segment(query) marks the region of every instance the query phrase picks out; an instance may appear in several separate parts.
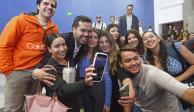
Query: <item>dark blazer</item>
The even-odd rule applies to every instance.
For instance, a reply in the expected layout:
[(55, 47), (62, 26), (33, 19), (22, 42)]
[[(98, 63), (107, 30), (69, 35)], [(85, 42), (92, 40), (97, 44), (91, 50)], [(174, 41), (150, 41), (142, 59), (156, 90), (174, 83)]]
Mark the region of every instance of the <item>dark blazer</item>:
[[(125, 36), (127, 33), (127, 28), (126, 15), (123, 15), (120, 19), (119, 24), (119, 28), (120, 34), (121, 36)], [(139, 31), (139, 26), (138, 22), (139, 22), (138, 18), (134, 15), (132, 13), (132, 24), (131, 28), (133, 29), (137, 29), (135, 30)]]
[(84, 53), (82, 51), (84, 50), (84, 46), (86, 45), (82, 45), (77, 54), (74, 59), (73, 56), (73, 55), (75, 47), (75, 40), (72, 32), (68, 32), (70, 33), (61, 33), (61, 34), (65, 40), (68, 48), (66, 56), (68, 57), (66, 58), (71, 60), (72, 58), (74, 62), (74, 64), (77, 64), (78, 60), (79, 62), (80, 53)]

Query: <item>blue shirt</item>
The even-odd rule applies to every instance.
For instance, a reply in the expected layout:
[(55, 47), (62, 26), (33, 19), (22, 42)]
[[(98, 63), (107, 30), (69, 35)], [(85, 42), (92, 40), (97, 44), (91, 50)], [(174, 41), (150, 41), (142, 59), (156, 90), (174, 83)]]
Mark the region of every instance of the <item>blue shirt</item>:
[[(110, 76), (109, 63), (107, 62), (105, 66), (105, 70), (103, 72), (103, 78), (105, 86), (105, 90), (104, 90), (105, 92), (104, 106), (105, 105), (109, 107), (110, 107), (111, 102), (112, 88), (112, 81)], [(78, 70), (79, 74), (79, 77), (84, 78), (85, 74), (85, 68), (89, 67), (90, 66), (92, 62), (87, 57), (83, 57), (78, 66), (79, 68), (79, 72)]]
[[(168, 56), (167, 69), (168, 73), (173, 76), (177, 75), (181, 73), (183, 69), (182, 65), (180, 61), (170, 56)], [(176, 42), (175, 45), (176, 48), (179, 52), (179, 48), (180, 49), (182, 44), (180, 43), (182, 42)]]

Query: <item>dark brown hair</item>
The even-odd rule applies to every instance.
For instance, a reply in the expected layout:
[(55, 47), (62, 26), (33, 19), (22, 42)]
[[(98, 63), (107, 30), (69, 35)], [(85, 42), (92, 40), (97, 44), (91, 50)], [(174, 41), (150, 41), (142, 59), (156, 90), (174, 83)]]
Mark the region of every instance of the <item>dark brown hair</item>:
[(130, 44), (128, 42), (128, 38), (129, 34), (134, 34), (137, 39), (138, 39), (139, 43), (136, 48), (138, 51), (138, 53), (141, 57), (144, 53), (144, 49), (143, 40), (141, 36), (137, 30), (133, 29), (131, 29), (131, 31), (130, 29), (125, 37), (125, 44)]
[[(161, 41), (159, 43), (160, 47), (159, 56), (159, 61), (163, 69), (166, 70), (167, 68), (167, 62), (168, 61), (167, 57), (168, 59), (166, 47), (164, 43)], [(145, 57), (146, 57), (146, 59), (150, 64), (155, 66), (155, 61), (154, 60), (156, 59), (154, 59), (152, 51), (149, 49), (147, 49), (147, 53)], [(146, 31), (148, 32), (144, 32), (142, 36), (143, 37), (145, 33), (150, 32), (157, 36), (157, 38), (159, 38), (157, 34), (155, 32), (151, 31)]]
[(121, 47), (117, 54), (117, 58), (120, 63), (122, 59), (121, 54), (122, 52), (127, 51), (131, 51), (137, 53), (138, 53), (137, 49), (132, 47), (132, 46), (128, 44), (129, 45), (123, 45), (125, 46)]
[[(109, 32), (111, 28), (115, 27), (118, 28), (119, 31), (119, 26), (116, 24), (109, 24), (106, 29), (107, 32)], [(120, 35), (116, 40), (116, 44), (118, 44), (119, 48), (121, 46), (120, 37)]]

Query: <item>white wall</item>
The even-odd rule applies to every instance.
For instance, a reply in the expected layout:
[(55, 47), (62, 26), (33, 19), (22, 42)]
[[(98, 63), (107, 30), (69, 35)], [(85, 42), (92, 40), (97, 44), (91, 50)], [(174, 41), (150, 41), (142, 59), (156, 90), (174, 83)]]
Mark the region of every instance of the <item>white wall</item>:
[(183, 6), (184, 0), (154, 0), (154, 17), (155, 29), (156, 33), (161, 34), (161, 24), (168, 23), (172, 22), (179, 21), (183, 20)]
[(194, 0), (185, 0), (183, 7), (184, 15), (183, 13), (184, 25), (184, 29), (186, 29), (190, 32), (194, 32)]

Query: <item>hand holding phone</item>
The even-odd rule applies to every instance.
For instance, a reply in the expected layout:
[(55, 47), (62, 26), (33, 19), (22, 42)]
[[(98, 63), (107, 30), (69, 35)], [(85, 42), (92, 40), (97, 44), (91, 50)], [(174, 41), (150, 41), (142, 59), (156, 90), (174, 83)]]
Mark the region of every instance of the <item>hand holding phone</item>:
[(107, 64), (108, 55), (104, 53), (99, 52), (98, 51), (95, 55), (93, 62), (93, 66), (95, 69), (93, 72), (93, 80), (94, 82), (98, 82), (102, 81), (103, 77), (103, 73), (105, 68), (106, 62)]
[(125, 85), (119, 89), (120, 96), (129, 96), (129, 85), (127, 85), (129, 84)]

